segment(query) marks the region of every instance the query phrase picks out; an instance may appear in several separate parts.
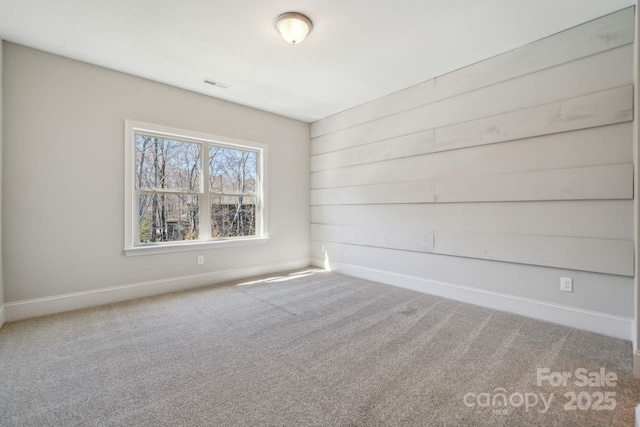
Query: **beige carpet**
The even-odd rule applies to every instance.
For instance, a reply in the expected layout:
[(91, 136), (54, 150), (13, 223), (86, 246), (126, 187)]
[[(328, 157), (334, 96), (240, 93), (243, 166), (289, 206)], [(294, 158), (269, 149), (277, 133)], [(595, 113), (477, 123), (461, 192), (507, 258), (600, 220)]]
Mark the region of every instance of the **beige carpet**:
[[(0, 424), (4, 426), (74, 425), (181, 426), (397, 426), (492, 425), (633, 426), (634, 407), (640, 400), (640, 382), (631, 378), (631, 343), (560, 326), (333, 273), (308, 271), (257, 283), (208, 288), (6, 324), (0, 331)], [(550, 372), (598, 371), (601, 367), (618, 375), (616, 386), (578, 387), (572, 377), (566, 386), (536, 385), (536, 368), (549, 368)], [(614, 392), (615, 410), (591, 410), (600, 393)], [(565, 410), (566, 392), (586, 393), (575, 410)], [(533, 406), (533, 394), (545, 397), (555, 394), (545, 414), (542, 401)], [(501, 391), (507, 396), (507, 405), (502, 407)], [(521, 398), (529, 400), (529, 407), (520, 406)]]

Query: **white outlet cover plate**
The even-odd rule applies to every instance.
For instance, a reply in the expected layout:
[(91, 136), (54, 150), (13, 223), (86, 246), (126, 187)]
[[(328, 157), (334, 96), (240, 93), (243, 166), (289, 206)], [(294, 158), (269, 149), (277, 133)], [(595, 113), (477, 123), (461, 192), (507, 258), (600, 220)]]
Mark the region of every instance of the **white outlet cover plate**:
[(572, 288), (573, 282), (572, 278), (561, 277), (560, 282), (560, 290), (568, 292), (572, 292)]

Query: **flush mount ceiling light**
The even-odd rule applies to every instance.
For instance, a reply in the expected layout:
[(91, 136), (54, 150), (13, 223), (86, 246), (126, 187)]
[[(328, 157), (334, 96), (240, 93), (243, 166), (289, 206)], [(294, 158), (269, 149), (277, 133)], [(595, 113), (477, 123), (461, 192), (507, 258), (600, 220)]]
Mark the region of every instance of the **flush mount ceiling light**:
[(278, 16), (276, 23), (276, 28), (287, 42), (293, 45), (298, 44), (303, 41), (312, 29), (312, 23), (310, 19), (304, 15), (296, 12), (288, 12)]

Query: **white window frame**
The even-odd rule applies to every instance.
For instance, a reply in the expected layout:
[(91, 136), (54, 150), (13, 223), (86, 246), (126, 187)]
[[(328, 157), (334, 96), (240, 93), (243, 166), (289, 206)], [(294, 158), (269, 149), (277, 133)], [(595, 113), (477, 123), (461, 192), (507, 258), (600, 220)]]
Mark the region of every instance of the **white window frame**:
[[(267, 146), (260, 143), (213, 135), (125, 119), (125, 153), (124, 206), (125, 210), (124, 225), (124, 251), (127, 256), (189, 251), (264, 243), (268, 240), (267, 189)], [(136, 166), (136, 137), (137, 133), (175, 139), (181, 141), (201, 144), (201, 162), (200, 191), (186, 192), (200, 197), (199, 224), (199, 240), (168, 242), (140, 243), (139, 238), (137, 211), (137, 200), (139, 191), (135, 188)], [(256, 235), (247, 237), (214, 238), (210, 236), (211, 222), (210, 214), (212, 193), (209, 188), (208, 148), (210, 144), (237, 149), (258, 152), (256, 192)], [(186, 193), (183, 191), (168, 191), (169, 194)]]

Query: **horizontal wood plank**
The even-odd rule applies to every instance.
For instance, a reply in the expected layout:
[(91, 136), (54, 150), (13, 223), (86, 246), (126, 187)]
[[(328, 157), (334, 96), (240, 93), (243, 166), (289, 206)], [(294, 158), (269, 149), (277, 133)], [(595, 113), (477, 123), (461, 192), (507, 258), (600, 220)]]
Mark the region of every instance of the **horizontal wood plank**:
[(537, 201), (526, 203), (496, 202), (482, 203), (408, 204), (311, 206), (311, 224), (358, 226), (383, 231), (386, 223), (418, 224), (431, 229), (439, 229), (465, 231), (526, 234), (614, 239), (633, 239), (633, 200), (599, 200), (595, 201)]
[(311, 173), (311, 189), (347, 187), (399, 182), (421, 181), (444, 177), (467, 176), (522, 172), (537, 170), (557, 169), (626, 163), (633, 162), (632, 145), (632, 127), (629, 123), (543, 136), (501, 144), (496, 144), (398, 159)]
[(559, 102), (507, 113), (437, 129), (435, 133), (435, 146), (451, 149), (482, 145), (574, 130), (625, 122), (633, 120), (633, 86), (630, 85), (574, 98)]
[(441, 254), (545, 266), (628, 276), (634, 276), (634, 240), (601, 239), (513, 234), (485, 233), (442, 230), (436, 230), (434, 252)]
[(554, 170), (534, 171), (462, 177), (440, 178), (431, 180), (325, 189), (311, 189), (311, 205), (422, 203), (491, 202), (539, 201), (562, 200), (596, 200), (633, 199), (633, 163)]
[(513, 201), (550, 200), (566, 200), (633, 199), (633, 164), (629, 164), (600, 166), (555, 170), (549, 170), (503, 174), (440, 179), (435, 182), (436, 192), (435, 201), (440, 203), (459, 202)]
[(313, 241), (340, 243), (362, 246), (430, 253), (526, 264), (628, 276), (634, 276), (634, 245), (633, 240), (553, 236), (442, 230), (396, 230), (388, 226), (386, 230), (370, 230), (355, 226), (311, 225), (311, 236)]
[(433, 230), (416, 227), (408, 229), (396, 224), (388, 224), (384, 233), (379, 231), (357, 226), (323, 225), (311, 224), (311, 237), (315, 240), (366, 246), (388, 248), (422, 252), (431, 252), (433, 248)]
[(341, 187), (325, 189), (311, 189), (311, 205), (339, 205), (362, 204), (384, 204), (407, 203), (433, 203), (435, 200), (435, 180), (429, 181), (418, 181), (348, 187)]
[(395, 159), (429, 153), (434, 151), (435, 133), (434, 129), (391, 139), (364, 145), (336, 152), (323, 154), (311, 157), (311, 172), (376, 162)]

